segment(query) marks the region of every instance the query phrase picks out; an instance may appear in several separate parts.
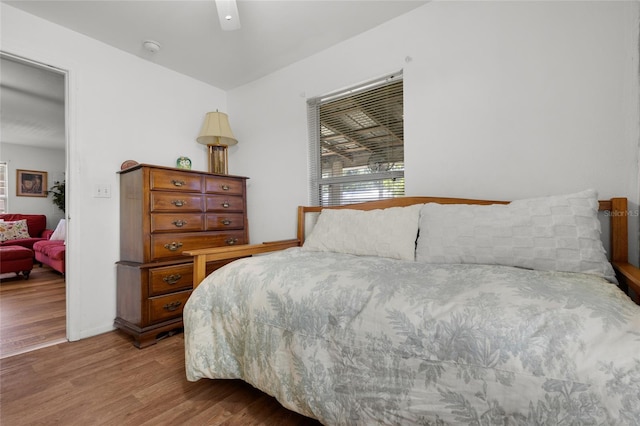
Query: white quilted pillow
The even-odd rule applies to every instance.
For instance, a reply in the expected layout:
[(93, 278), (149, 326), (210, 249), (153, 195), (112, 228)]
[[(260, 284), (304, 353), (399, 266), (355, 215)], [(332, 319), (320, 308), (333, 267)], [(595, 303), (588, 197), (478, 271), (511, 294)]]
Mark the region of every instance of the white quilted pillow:
[(600, 223), (597, 217), (598, 207), (597, 193), (591, 189), (576, 194), (521, 200), (505, 205), (442, 205), (430, 203), (423, 206), (420, 219), (420, 236), (417, 243), (416, 261), (427, 263), (459, 263), (492, 264), (521, 267), (531, 269), (587, 273), (601, 276), (616, 283), (614, 271), (607, 260), (600, 236)]
[(371, 210), (367, 211), (348, 209), (324, 209), (320, 214), (317, 222), (308, 238), (304, 241), (303, 250), (345, 253), (357, 255), (384, 257), (414, 261), (415, 255), (415, 242), (417, 238), (419, 215), (422, 204), (411, 206)]

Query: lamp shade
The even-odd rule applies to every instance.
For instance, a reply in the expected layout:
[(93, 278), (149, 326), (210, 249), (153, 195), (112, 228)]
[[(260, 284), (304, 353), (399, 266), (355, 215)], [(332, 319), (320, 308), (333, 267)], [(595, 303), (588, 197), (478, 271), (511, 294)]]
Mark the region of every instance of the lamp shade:
[(197, 140), (198, 143), (206, 145), (224, 145), (228, 146), (237, 144), (237, 140), (233, 134), (230, 127), (227, 114), (216, 111), (207, 113), (201, 130)]

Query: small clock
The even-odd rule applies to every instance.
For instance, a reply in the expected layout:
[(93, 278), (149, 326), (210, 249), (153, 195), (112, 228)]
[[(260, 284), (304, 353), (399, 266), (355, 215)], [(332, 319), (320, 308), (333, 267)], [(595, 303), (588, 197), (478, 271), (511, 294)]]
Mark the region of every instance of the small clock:
[(182, 156), (178, 158), (176, 162), (177, 168), (190, 170), (192, 166), (192, 164), (191, 160), (187, 157)]

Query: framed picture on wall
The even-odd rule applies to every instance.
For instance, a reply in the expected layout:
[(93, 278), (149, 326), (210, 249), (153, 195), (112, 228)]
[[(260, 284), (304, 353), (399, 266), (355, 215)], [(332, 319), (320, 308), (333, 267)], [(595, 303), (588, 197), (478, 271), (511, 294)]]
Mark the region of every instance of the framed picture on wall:
[(43, 171), (21, 170), (16, 170), (17, 175), (16, 184), (16, 195), (20, 196), (43, 197), (47, 197), (47, 172)]

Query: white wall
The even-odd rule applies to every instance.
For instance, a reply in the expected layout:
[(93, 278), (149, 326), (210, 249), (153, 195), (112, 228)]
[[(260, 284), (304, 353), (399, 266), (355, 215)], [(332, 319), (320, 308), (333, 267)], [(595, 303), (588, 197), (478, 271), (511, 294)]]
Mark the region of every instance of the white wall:
[[(306, 98), (321, 95), (398, 70), (404, 69), (406, 194), (497, 199), (512, 199), (566, 193), (595, 187), (602, 198), (625, 195), (631, 202), (631, 231), (638, 236), (638, 166), (639, 138), (638, 35), (639, 3), (630, 2), (432, 2), (368, 32), (229, 93), (228, 97), (229, 113), (239, 142), (231, 158), (232, 172), (251, 177), (248, 198), (251, 236), (253, 243), (295, 236), (295, 206), (308, 203)], [(638, 264), (638, 237), (630, 241), (631, 259)]]
[[(73, 340), (111, 330), (116, 311), (115, 305), (116, 293), (115, 262), (119, 260), (119, 182), (117, 173), (122, 162), (129, 159), (144, 163), (173, 166), (180, 155), (192, 158), (194, 170), (206, 170), (206, 147), (195, 143), (205, 113), (217, 109), (226, 111), (226, 94), (219, 89), (166, 69), (1, 3), (1, 49), (6, 52), (25, 57), (69, 71), (70, 140), (68, 147), (68, 238), (67, 242), (68, 336)], [(94, 198), (95, 184), (111, 185), (112, 198)]]
[(64, 217), (64, 213), (53, 204), (51, 196), (45, 197), (28, 197), (16, 195), (16, 170), (34, 170), (47, 172), (47, 189), (51, 188), (55, 182), (64, 180), (65, 162), (65, 150), (53, 149), (48, 149), (0, 142), (0, 161), (6, 161), (9, 185), (8, 192), (8, 213), (43, 214), (47, 216), (47, 228), (54, 230), (60, 219)]

